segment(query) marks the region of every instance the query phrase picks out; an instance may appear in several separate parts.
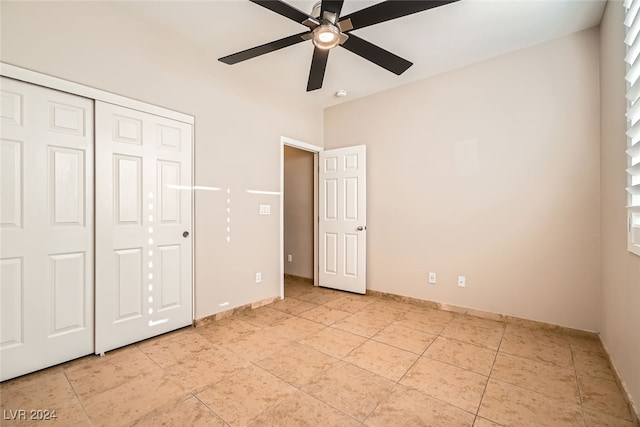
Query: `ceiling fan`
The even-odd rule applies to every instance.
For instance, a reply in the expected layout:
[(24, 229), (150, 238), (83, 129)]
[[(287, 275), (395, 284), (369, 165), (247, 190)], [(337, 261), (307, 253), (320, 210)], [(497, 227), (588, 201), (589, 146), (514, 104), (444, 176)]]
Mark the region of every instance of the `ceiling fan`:
[(223, 57), (218, 60), (231, 65), (308, 40), (313, 40), (314, 50), (307, 88), (307, 92), (319, 89), (322, 87), (329, 51), (336, 46), (340, 46), (398, 75), (407, 70), (412, 63), (351, 33), (355, 30), (448, 4), (459, 0), (388, 0), (357, 11), (341, 18), (340, 14), (344, 0), (322, 0), (315, 5), (310, 16), (305, 13), (280, 0), (250, 0), (250, 1), (307, 27), (306, 31)]

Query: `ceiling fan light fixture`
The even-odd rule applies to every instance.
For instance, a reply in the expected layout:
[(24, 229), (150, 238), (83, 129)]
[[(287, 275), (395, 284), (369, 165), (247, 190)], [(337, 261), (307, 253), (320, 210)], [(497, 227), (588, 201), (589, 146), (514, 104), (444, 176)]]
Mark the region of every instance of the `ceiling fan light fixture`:
[(218, 60), (230, 65), (263, 55), (311, 39), (314, 45), (313, 54), (307, 87), (307, 93), (322, 88), (330, 49), (340, 45), (349, 51), (395, 74), (400, 75), (413, 65), (411, 62), (357, 36), (351, 32), (367, 27), (456, 2), (460, 0), (386, 0), (358, 10), (345, 16), (341, 15), (344, 0), (317, 0), (310, 15), (288, 4), (292, 0), (248, 0), (271, 11), (307, 27), (306, 31), (228, 55)]
[(338, 45), (340, 41), (340, 33), (339, 29), (335, 26), (330, 24), (322, 24), (313, 30), (313, 37), (312, 39), (315, 46), (322, 49), (330, 49)]

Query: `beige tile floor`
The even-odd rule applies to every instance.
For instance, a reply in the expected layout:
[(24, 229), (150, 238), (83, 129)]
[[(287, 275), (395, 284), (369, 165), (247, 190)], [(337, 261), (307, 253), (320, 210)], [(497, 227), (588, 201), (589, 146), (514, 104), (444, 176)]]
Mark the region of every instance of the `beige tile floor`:
[(56, 422), (33, 422), (38, 425), (149, 426), (246, 426), (493, 426), (633, 426), (631, 415), (597, 340), (443, 311), (371, 296), (360, 296), (311, 286), (299, 281), (287, 280), (285, 300), (196, 328), (187, 328), (111, 352), (104, 357), (90, 356), (0, 384), (0, 404), (3, 414), (2, 425), (24, 425), (6, 419), (18, 409), (56, 410)]

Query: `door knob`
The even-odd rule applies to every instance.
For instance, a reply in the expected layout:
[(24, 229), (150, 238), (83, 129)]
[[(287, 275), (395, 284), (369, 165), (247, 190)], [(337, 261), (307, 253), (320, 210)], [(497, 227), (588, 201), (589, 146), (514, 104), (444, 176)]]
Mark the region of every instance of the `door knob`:
[(357, 229), (357, 231), (361, 231), (366, 230), (366, 226), (362, 227), (364, 226), (358, 226)]
[(188, 231), (184, 231), (182, 235), (183, 235), (184, 238), (187, 238), (189, 236), (189, 232)]

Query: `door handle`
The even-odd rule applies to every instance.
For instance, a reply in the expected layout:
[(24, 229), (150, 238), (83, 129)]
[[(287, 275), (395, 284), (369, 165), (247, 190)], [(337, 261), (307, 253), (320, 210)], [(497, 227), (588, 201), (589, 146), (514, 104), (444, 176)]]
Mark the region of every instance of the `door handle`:
[(189, 236), (189, 232), (188, 231), (184, 231), (182, 235), (185, 239), (186, 238)]
[(366, 230), (366, 226), (358, 226), (357, 229), (357, 231), (362, 231)]

